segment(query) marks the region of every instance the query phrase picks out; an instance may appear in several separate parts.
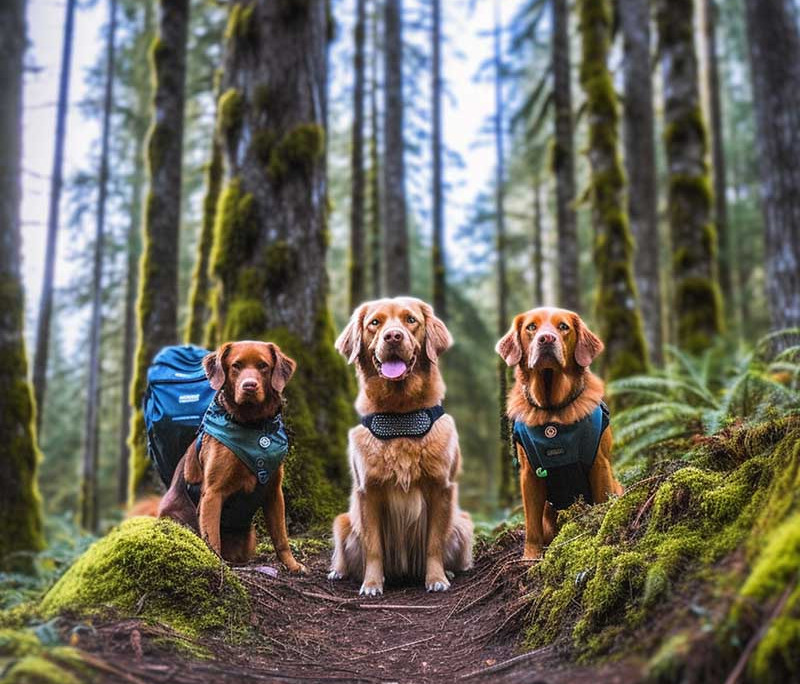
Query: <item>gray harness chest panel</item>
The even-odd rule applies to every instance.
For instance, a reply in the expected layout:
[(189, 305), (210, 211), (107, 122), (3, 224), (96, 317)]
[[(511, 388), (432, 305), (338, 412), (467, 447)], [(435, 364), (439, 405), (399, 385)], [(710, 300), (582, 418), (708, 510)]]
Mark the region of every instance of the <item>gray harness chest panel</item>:
[(428, 433), (439, 418), (444, 415), (444, 408), (440, 405), (406, 413), (373, 413), (362, 417), (361, 422), (377, 439), (386, 440), (405, 437), (410, 438), (417, 438), (422, 437)]

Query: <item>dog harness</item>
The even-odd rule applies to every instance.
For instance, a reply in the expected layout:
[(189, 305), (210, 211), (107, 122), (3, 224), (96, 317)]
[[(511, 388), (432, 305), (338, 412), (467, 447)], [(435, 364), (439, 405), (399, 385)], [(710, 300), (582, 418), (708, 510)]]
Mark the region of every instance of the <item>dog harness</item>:
[(374, 413), (363, 416), (361, 422), (377, 439), (386, 440), (405, 437), (419, 438), (424, 436), (432, 429), (433, 425), (445, 412), (441, 405), (434, 406), (406, 413)]
[[(289, 447), (289, 441), (281, 414), (258, 424), (243, 424), (236, 421), (215, 399), (206, 412), (196, 440), (196, 453), (200, 453), (203, 436), (206, 434), (216, 439), (233, 452), (257, 478), (258, 483), (252, 493), (240, 491), (230, 496), (223, 504), (221, 529), (236, 530), (248, 528), (258, 507), (264, 500), (263, 491), (270, 478), (285, 460)], [(199, 502), (200, 486), (187, 484), (187, 491), (196, 506)]]
[(538, 426), (531, 426), (519, 421), (514, 422), (513, 436), (515, 442), (521, 444), (531, 467), (546, 483), (547, 499), (556, 510), (566, 509), (581, 497), (589, 504), (593, 503), (589, 478), (589, 473), (594, 463), (602, 435), (609, 424), (609, 409), (602, 401), (594, 411), (581, 420), (571, 424), (549, 423)]

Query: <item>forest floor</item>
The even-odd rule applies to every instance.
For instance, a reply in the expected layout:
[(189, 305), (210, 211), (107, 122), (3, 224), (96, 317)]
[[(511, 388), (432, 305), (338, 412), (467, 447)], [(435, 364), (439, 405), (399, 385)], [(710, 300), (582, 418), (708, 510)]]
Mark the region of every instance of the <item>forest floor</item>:
[(528, 563), (520, 560), (521, 530), (508, 532), (492, 545), (480, 545), (474, 568), (456, 577), (448, 593), (427, 594), (422, 586), (388, 586), (382, 598), (369, 600), (358, 596), (359, 585), (350, 581), (330, 582), (326, 577), (330, 553), (319, 553), (303, 559), (309, 570), (308, 576), (290, 576), (282, 571), (274, 577), (262, 557), (235, 571), (250, 593), (253, 612), (251, 623), (255, 631), (237, 644), (214, 639), (188, 644), (189, 649), (204, 648), (207, 657), (175, 652), (175, 634), (136, 620), (95, 624), (91, 629), (64, 625), (103, 683), (159, 683), (196, 684), (202, 682), (249, 684), (259, 682), (477, 682), (563, 684), (627, 683), (641, 680), (640, 663), (632, 660), (587, 668), (567, 661), (555, 645), (520, 655), (518, 640), (529, 604), (525, 576)]

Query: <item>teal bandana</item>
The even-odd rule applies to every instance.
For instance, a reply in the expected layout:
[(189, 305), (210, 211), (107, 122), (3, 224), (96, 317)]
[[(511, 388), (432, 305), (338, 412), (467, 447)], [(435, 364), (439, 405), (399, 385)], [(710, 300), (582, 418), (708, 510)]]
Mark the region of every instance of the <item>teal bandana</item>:
[(214, 400), (209, 407), (204, 417), (201, 427), (201, 434), (208, 434), (230, 449), (257, 477), (259, 484), (264, 485), (285, 460), (289, 447), (289, 441), (280, 413), (261, 424), (240, 424)]

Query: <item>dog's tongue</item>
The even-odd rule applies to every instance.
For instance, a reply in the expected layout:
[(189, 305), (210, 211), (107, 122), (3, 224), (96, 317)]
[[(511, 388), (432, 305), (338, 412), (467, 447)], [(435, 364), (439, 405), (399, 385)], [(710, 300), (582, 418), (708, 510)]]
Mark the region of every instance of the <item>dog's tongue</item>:
[(401, 360), (384, 361), (381, 366), (381, 373), (385, 378), (394, 379), (401, 377), (407, 370), (407, 364)]

